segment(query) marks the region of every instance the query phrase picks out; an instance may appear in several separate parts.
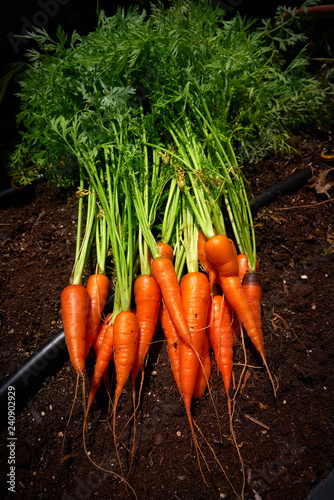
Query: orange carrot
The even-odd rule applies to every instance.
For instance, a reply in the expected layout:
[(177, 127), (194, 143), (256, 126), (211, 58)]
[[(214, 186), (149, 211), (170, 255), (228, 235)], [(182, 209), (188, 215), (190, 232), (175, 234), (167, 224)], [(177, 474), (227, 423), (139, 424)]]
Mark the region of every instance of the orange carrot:
[(240, 461), (244, 478), (244, 465), (239, 447), (237, 441), (233, 426), (233, 417), (231, 403), (231, 398), (229, 393), (233, 362), (233, 326), (232, 311), (228, 302), (222, 295), (216, 295), (211, 298), (211, 302), (209, 314), (209, 326), (208, 328), (210, 343), (213, 349), (216, 363), (223, 380), (224, 387), (226, 392), (230, 424), (231, 433)]
[(114, 398), (113, 419), (113, 429), (115, 448), (122, 475), (123, 477), (123, 472), (116, 439), (116, 412), (118, 403), (120, 396), (133, 368), (136, 358), (139, 333), (139, 326), (136, 316), (133, 312), (125, 311), (121, 311), (116, 316), (114, 324), (113, 338), (114, 342), (114, 360), (116, 372), (116, 385)]
[(208, 257), (217, 268), (218, 273), (222, 286), (223, 291), (226, 298), (234, 310), (246, 330), (248, 335), (257, 351), (259, 353), (266, 368), (276, 397), (276, 388), (266, 360), (262, 330), (258, 328), (252, 309), (247, 299), (241, 282), (238, 276), (238, 262), (231, 247), (230, 242), (226, 236), (222, 235), (217, 235), (209, 239), (205, 246), (205, 251)]
[(183, 398), (187, 412), (190, 411), (191, 401), (196, 383), (197, 376), (200, 366), (198, 357), (196, 353), (201, 355), (205, 338), (210, 300), (210, 286), (209, 281), (205, 274), (198, 272), (191, 272), (183, 276), (180, 283), (180, 287), (182, 302), (185, 312), (187, 322), (193, 343), (196, 352), (183, 341), (180, 345), (180, 379)]
[(137, 348), (139, 333), (139, 326), (135, 313), (123, 311), (117, 314), (114, 324), (114, 359), (116, 371), (116, 379), (117, 383), (115, 391), (115, 408), (125, 384), (129, 377), (135, 362), (137, 352)]
[(240, 335), (240, 322), (238, 317), (232, 308), (232, 328), (233, 334), (232, 332), (233, 338), (233, 346), (236, 344), (238, 339)]
[(211, 288), (211, 290), (213, 286), (217, 277), (217, 270), (214, 265), (210, 262), (206, 255), (204, 250), (204, 246), (207, 240), (207, 239), (202, 230), (200, 230), (198, 236), (197, 246), (198, 256), (199, 260), (202, 265), (204, 270), (208, 276), (209, 278)]
[(263, 337), (258, 330), (253, 314), (242, 287), (238, 274), (238, 262), (230, 243), (229, 239), (225, 236), (220, 234), (209, 239), (205, 245), (205, 252), (210, 261), (216, 266), (225, 297), (233, 308), (246, 330), (254, 346), (265, 362), (265, 354)]
[(88, 316), (89, 300), (88, 292), (84, 286), (77, 284), (68, 285), (62, 292), (61, 297), (61, 308), (65, 338), (70, 357), (70, 360), (77, 373), (83, 374), (85, 367), (85, 343), (87, 319)]
[(209, 322), (208, 331), (210, 343), (213, 350), (217, 366), (222, 376), (225, 390), (227, 395), (229, 391), (232, 371), (233, 359), (233, 334), (231, 309), (227, 301), (220, 295), (216, 295), (211, 298), (209, 314)]
[(105, 373), (108, 368), (109, 364), (113, 357), (113, 326), (111, 322), (112, 318), (112, 313), (106, 323), (106, 328), (104, 334), (103, 341), (97, 356), (90, 392), (88, 400), (86, 413), (88, 414), (89, 409), (92, 402), (96, 394), (98, 388)]
[(193, 397), (195, 399), (201, 399), (203, 396), (207, 387), (209, 379), (211, 375), (211, 365), (210, 346), (209, 339), (207, 335), (205, 335), (202, 352), (202, 362), (204, 370), (204, 374), (202, 369), (199, 369), (194, 390)]
[(243, 279), (242, 283), (242, 287), (244, 291), (246, 297), (249, 303), (254, 316), (257, 327), (263, 338), (262, 327), (261, 313), (262, 291), (262, 286), (259, 274), (256, 272), (246, 272)]
[(108, 313), (105, 318), (100, 323), (97, 334), (93, 343), (93, 347), (97, 358), (98, 354), (98, 353), (102, 345), (106, 329), (107, 329), (109, 320), (111, 320), (112, 316), (112, 313)]
[(180, 288), (181, 296), (187, 322), (191, 336), (193, 347), (188, 346), (181, 338), (180, 347), (180, 380), (182, 395), (196, 451), (198, 463), (203, 480), (205, 480), (200, 464), (198, 445), (196, 436), (193, 425), (191, 411), (191, 404), (195, 389), (197, 377), (200, 370), (204, 370), (202, 362), (200, 366), (199, 356), (201, 356), (206, 335), (206, 331), (210, 298), (210, 284), (206, 275), (200, 272), (190, 272), (183, 276), (180, 283)]
[(161, 256), (169, 258), (172, 262), (174, 252), (172, 247), (169, 244), (162, 241), (157, 242), (157, 246), (161, 254)]
[[(160, 241), (157, 243), (158, 250), (159, 250), (162, 257), (165, 257), (171, 260), (172, 262), (174, 252), (172, 247), (167, 243)], [(150, 251), (149, 259), (150, 265), (151, 265), (154, 259), (153, 258), (151, 253)]]
[(103, 274), (94, 274), (89, 277), (87, 284), (87, 289), (90, 299), (89, 306), (89, 310), (87, 322), (86, 340), (85, 357), (87, 357), (97, 334), (98, 328), (101, 320), (102, 314), (108, 295), (110, 284), (108, 277)]
[(159, 286), (165, 303), (171, 319), (175, 326), (180, 336), (188, 346), (193, 347), (193, 343), (187, 323), (181, 298), (180, 289), (178, 278), (171, 260), (166, 257), (156, 257), (151, 264), (151, 273)]
[[(244, 276), (246, 273), (248, 269), (248, 267), (247, 258), (245, 254), (239, 254), (237, 255), (238, 265), (238, 274), (240, 281), (242, 281)], [(256, 258), (256, 272), (260, 271), (259, 270), (259, 262)]]
[(132, 370), (132, 379), (134, 383), (140, 369), (143, 369), (146, 356), (150, 347), (157, 323), (159, 315), (159, 311), (161, 299), (161, 294), (160, 289), (153, 277), (149, 275), (141, 275), (136, 280), (134, 284), (134, 292), (136, 307), (136, 315), (139, 326), (139, 336), (137, 354)]
[(160, 310), (160, 322), (166, 338), (167, 342), (167, 347), (172, 370), (173, 376), (180, 394), (182, 394), (180, 382), (180, 362), (179, 358), (180, 346), (180, 338), (178, 333), (174, 325), (171, 320), (167, 308), (162, 300)]

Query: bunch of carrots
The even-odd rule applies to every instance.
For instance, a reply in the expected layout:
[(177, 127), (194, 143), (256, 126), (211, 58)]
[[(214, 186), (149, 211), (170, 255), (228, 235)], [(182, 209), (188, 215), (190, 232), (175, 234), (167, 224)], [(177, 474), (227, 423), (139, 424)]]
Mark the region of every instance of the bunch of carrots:
[[(159, 322), (164, 332), (174, 379), (184, 403), (202, 476), (205, 481), (200, 462), (200, 453), (191, 411), (192, 399), (200, 399), (210, 387), (209, 382), (212, 368), (211, 351), (222, 378), (227, 397), (231, 432), (242, 464), (242, 460), (233, 429), (230, 390), (234, 349), (241, 331), (246, 331), (266, 367), (275, 392), (275, 388), (266, 359), (261, 322), (261, 305), (262, 291), (255, 249), (254, 226), (242, 176), (237, 168), (232, 148), (224, 150), (218, 140), (214, 147), (218, 163), (209, 160), (211, 154), (186, 119), (182, 127), (170, 123), (170, 134), (174, 141), (173, 147), (166, 148), (149, 140), (146, 135), (145, 116), (142, 109), (139, 121), (141, 139), (130, 137), (127, 123), (120, 123), (117, 133), (117, 144), (102, 144), (92, 149), (84, 148), (77, 153), (83, 181), (89, 179), (88, 190), (81, 184), (79, 193), (87, 197), (86, 227), (83, 236), (78, 224), (77, 254), (70, 284), (62, 292), (61, 303), (65, 337), (73, 368), (85, 380), (85, 360), (92, 349), (95, 353), (96, 361), (85, 413), (85, 420), (103, 378), (108, 388), (108, 368), (112, 361), (116, 376), (116, 384), (113, 396), (112, 425), (121, 478), (129, 488), (118, 453), (116, 425), (117, 405), (127, 382), (131, 380), (134, 422), (139, 403), (146, 361)], [(89, 277), (86, 287), (82, 283), (83, 271), (93, 247), (96, 255), (96, 273)], [(104, 309), (110, 290), (114, 290), (113, 311), (105, 315)], [(227, 208), (232, 235), (228, 235), (222, 206)], [(141, 381), (137, 399), (136, 381), (141, 371)], [(217, 132), (211, 124), (211, 135)], [(159, 213), (162, 201), (164, 209)]]

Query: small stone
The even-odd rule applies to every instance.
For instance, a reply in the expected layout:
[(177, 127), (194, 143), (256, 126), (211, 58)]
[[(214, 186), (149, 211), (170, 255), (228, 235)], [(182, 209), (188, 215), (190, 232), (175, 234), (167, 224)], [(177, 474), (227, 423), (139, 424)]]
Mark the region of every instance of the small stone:
[(182, 435), (180, 431), (177, 431), (176, 435), (179, 437), (181, 437), (181, 435)]

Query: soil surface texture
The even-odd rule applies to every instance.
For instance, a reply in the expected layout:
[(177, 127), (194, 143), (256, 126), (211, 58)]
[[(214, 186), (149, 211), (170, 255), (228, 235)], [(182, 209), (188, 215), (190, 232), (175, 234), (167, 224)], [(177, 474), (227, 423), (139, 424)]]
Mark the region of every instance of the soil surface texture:
[[(244, 481), (241, 462), (231, 437), (226, 394), (214, 362), (210, 382), (211, 393), (194, 403), (192, 409), (201, 456), (202, 478), (185, 411), (173, 379), (163, 334), (158, 328), (147, 362), (140, 402), (135, 419), (135, 443), (134, 456), (127, 489), (115, 474), (121, 474), (115, 447), (110, 417), (111, 405), (104, 383), (100, 388), (89, 412), (84, 447), (82, 385), (79, 379), (78, 395), (67, 427), (74, 397), (77, 378), (66, 356), (60, 357), (41, 382), (31, 376), (21, 407), (16, 394), (15, 420), (9, 418), (1, 432), (1, 499), (14, 498), (10, 490), (12, 479), (17, 499), (88, 499), (137, 498), (141, 500), (169, 500), (232, 499), (240, 497), (244, 486), (244, 498), (258, 500), (301, 500), (328, 475), (334, 464), (334, 362), (333, 322), (334, 230), (333, 205), (334, 165), (322, 161), (321, 152), (332, 145), (330, 134), (319, 130), (310, 135), (298, 135), (292, 143), (299, 152), (286, 156), (272, 156), (247, 170), (254, 195), (288, 177), (296, 171), (311, 165), (314, 176), (295, 192), (279, 197), (268, 206), (258, 210), (255, 219), (258, 257), (263, 288), (263, 327), (267, 360), (277, 388), (276, 399), (266, 370), (247, 337), (238, 340), (234, 353), (233, 375), (230, 393), (234, 403), (233, 425), (244, 468)], [(60, 295), (71, 273), (75, 248), (77, 201), (73, 191), (51, 190), (43, 181), (7, 201), (0, 209), (0, 301), (1, 381), (5, 378), (62, 329)], [(118, 450), (125, 477), (129, 471), (134, 429), (131, 387), (128, 382), (119, 402), (116, 423)], [(95, 360), (92, 352), (87, 362), (85, 386), (89, 390)], [(7, 410), (12, 394), (7, 391), (3, 409)], [(111, 398), (114, 387), (112, 365), (110, 367)], [(91, 270), (87, 265), (84, 281)]]

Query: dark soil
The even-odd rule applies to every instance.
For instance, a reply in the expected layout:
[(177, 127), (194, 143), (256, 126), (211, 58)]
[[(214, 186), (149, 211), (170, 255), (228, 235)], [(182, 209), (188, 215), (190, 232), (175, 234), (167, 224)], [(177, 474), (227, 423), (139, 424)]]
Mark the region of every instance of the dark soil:
[[(333, 261), (334, 241), (332, 187), (334, 179), (329, 165), (320, 160), (321, 149), (330, 145), (330, 136), (317, 131), (317, 135), (298, 137), (293, 140), (301, 154), (282, 157), (273, 156), (253, 167), (249, 175), (255, 194), (310, 164), (314, 170), (313, 178), (297, 192), (279, 198), (269, 206), (258, 211), (256, 219), (256, 232), (263, 292), (263, 325), (268, 364), (278, 386), (276, 400), (267, 374), (247, 339), (245, 343), (246, 362), (240, 338), (235, 350), (232, 395), (240, 382), (240, 388), (236, 398), (233, 423), (245, 467), (245, 497), (250, 499), (287, 500), (304, 500), (310, 490), (327, 476), (334, 464), (333, 335)], [(197, 430), (198, 440), (210, 472), (201, 460), (207, 487), (201, 476), (185, 412), (173, 380), (163, 335), (158, 331), (150, 352), (136, 425), (135, 455), (129, 480), (139, 499), (201, 499), (238, 498), (231, 485), (240, 496), (242, 487), (242, 471), (236, 450), (231, 441), (226, 397), (221, 380), (214, 367), (210, 383), (223, 437), (221, 441), (213, 404), (208, 394), (193, 405), (193, 416), (204, 437)], [(72, 192), (51, 190), (43, 182), (24, 194), (1, 209), (0, 263), (1, 372), (2, 380), (20, 365), (62, 327), (60, 307), (60, 291), (67, 285), (73, 263), (76, 225), (76, 200)], [(108, 395), (102, 385), (88, 417), (87, 456), (83, 444), (83, 414), (81, 390), (67, 431), (61, 465), (61, 453), (65, 431), (75, 391), (76, 376), (66, 357), (44, 381), (21, 411), (17, 409), (15, 427), (15, 498), (25, 499), (48, 498), (87, 499), (97, 497), (105, 499), (123, 498), (125, 489), (117, 478), (96, 468), (93, 462), (107, 471), (120, 472), (108, 415)], [(10, 448), (6, 445), (10, 436), (6, 425), (1, 435), (3, 450), (1, 458), (1, 498), (9, 498)], [(119, 436), (132, 412), (130, 385), (127, 385), (118, 407), (117, 430)], [(120, 437), (120, 452), (124, 473), (128, 472), (129, 454), (125, 449), (132, 447), (133, 420)], [(88, 361), (86, 388), (91, 378), (95, 359), (92, 355)], [(315, 183), (326, 185), (328, 193), (317, 193)]]

